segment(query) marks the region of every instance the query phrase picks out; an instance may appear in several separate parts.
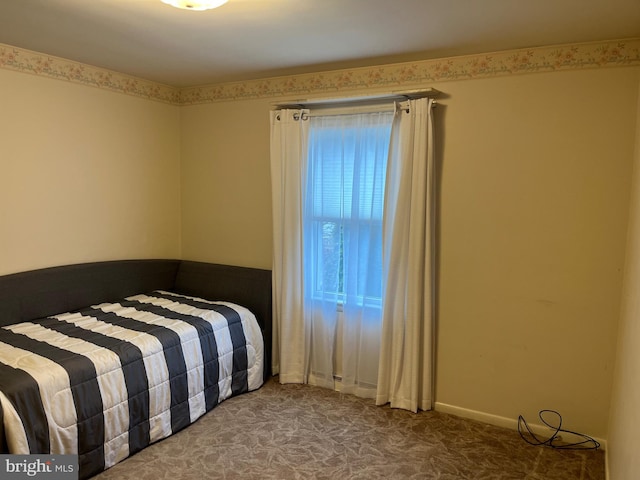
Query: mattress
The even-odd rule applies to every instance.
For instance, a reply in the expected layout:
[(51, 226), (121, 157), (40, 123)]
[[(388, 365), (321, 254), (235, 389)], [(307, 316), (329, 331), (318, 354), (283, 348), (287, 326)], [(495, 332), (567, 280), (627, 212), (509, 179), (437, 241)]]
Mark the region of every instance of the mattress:
[(4, 433), (9, 454), (77, 454), (81, 478), (86, 478), (106, 469), (145, 447), (182, 429), (229, 397), (257, 389), (262, 385), (264, 348), (261, 332), (254, 315), (244, 307), (226, 302), (218, 302), (162, 291), (132, 296), (118, 302), (97, 305), (75, 312), (62, 314), (0, 328), (0, 404), (2, 408)]

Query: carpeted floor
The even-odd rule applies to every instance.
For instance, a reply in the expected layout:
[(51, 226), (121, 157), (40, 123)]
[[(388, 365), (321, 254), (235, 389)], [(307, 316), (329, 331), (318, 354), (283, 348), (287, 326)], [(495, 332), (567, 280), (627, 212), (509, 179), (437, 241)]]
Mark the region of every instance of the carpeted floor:
[(167, 439), (155, 444), (97, 476), (96, 480), (125, 479), (147, 480), (166, 479), (235, 479), (252, 480), (325, 479), (329, 480), (356, 479), (369, 480), (380, 479), (575, 480), (604, 480), (604, 453), (600, 451), (572, 451), (530, 446), (520, 438), (517, 432), (437, 412), (412, 413), (385, 407), (377, 407), (370, 401), (324, 389), (303, 385), (281, 385), (271, 379), (261, 390), (227, 400), (189, 427)]

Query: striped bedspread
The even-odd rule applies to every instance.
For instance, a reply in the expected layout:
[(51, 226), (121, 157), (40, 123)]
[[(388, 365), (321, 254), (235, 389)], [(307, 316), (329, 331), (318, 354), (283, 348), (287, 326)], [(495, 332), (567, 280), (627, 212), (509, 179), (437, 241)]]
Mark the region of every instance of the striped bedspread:
[(247, 309), (230, 303), (210, 301), (161, 291), (129, 297), (121, 302), (97, 305), (78, 312), (63, 314), (0, 328), (0, 402), (3, 413), (4, 434), (11, 454), (46, 453), (79, 454), (80, 478), (87, 478), (111, 466), (152, 443), (180, 430), (229, 397), (259, 388), (263, 380), (263, 339), (255, 317)]

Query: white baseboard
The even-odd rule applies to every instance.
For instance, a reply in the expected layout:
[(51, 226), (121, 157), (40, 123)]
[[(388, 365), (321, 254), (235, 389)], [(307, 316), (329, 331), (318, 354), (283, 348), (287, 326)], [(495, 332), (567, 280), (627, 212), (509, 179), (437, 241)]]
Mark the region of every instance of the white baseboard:
[[(493, 425), (514, 430), (518, 430), (518, 420), (513, 418), (504, 417), (488, 413), (442, 403), (437, 401), (433, 407), (436, 411), (474, 420)], [(538, 424), (527, 423), (530, 429), (536, 434), (545, 435), (550, 431), (549, 427)], [(592, 437), (600, 444), (600, 448), (606, 452), (606, 440), (596, 437)], [(608, 464), (605, 456), (605, 465)]]

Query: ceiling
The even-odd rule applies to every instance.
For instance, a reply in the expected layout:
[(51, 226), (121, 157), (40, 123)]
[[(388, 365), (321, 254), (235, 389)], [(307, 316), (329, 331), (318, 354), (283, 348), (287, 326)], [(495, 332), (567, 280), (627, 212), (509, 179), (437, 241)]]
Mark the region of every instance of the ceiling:
[(183, 87), (418, 60), (549, 45), (640, 37), (640, 0), (231, 0), (220, 8), (203, 12), (174, 9), (158, 0), (0, 0), (0, 43), (7, 44), (104, 68), (172, 86)]

